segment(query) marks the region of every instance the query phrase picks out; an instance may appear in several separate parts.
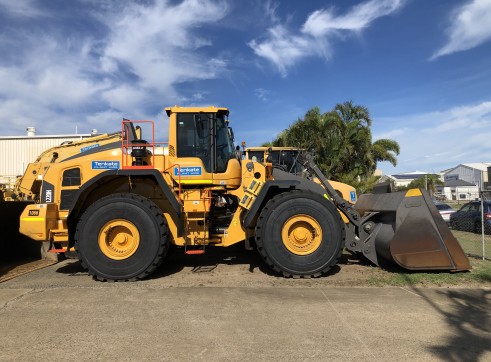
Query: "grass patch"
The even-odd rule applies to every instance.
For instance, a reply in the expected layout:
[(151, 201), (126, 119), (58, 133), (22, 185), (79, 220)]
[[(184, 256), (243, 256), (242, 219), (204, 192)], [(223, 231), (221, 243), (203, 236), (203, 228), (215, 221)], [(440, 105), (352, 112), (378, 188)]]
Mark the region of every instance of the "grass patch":
[(415, 272), (402, 269), (384, 270), (380, 269), (367, 276), (367, 284), (371, 286), (421, 286), (434, 287), (457, 286), (482, 286), (491, 287), (491, 261), (485, 260), (478, 260), (470, 257), (471, 265), (473, 269), (467, 272), (458, 272), (454, 273), (448, 272)]
[[(452, 230), (453, 235), (456, 237), (463, 249), (466, 254), (482, 256), (482, 235), (470, 232)], [(485, 235), (484, 238), (485, 255), (489, 260), (491, 257), (491, 235)]]

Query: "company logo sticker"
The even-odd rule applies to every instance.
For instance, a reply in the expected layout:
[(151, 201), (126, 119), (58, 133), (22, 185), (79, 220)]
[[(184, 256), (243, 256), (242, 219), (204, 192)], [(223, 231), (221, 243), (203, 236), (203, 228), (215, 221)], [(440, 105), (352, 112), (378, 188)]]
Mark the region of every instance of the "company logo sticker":
[[(193, 166), (189, 167), (181, 167), (180, 170), (180, 176), (201, 176), (202, 174), (202, 167), (198, 166)], [(174, 176), (179, 176), (179, 169), (180, 168), (176, 167), (174, 169)]]
[(120, 167), (120, 162), (118, 161), (92, 161), (92, 169), (100, 170), (103, 169), (107, 170), (114, 169), (119, 169)]
[(351, 201), (354, 202), (356, 201), (356, 193), (355, 191), (351, 191), (350, 194)]
[(80, 149), (81, 154), (82, 153), (98, 147), (100, 147), (100, 145), (99, 144), (95, 144), (93, 145), (87, 146)]

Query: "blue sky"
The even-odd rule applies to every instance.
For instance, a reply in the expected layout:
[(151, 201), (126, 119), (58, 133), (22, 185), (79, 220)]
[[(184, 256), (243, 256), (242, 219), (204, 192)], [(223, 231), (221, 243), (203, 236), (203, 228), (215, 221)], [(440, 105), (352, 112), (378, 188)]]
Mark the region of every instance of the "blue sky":
[(378, 166), (387, 174), (418, 170), (437, 172), (463, 163), (491, 161), (491, 0), (326, 0), (322, 1), (208, 0), (161, 1), (57, 0), (0, 0), (0, 136), (25, 135), (27, 126), (35, 126), (38, 134), (88, 133), (94, 128), (106, 133), (119, 130), (121, 118), (156, 120), (159, 140), (166, 140), (168, 121), (161, 109), (176, 104), (183, 106), (212, 105), (229, 107), (237, 144), (244, 140), (249, 145), (258, 145), (271, 139), (316, 105), (324, 112), (333, 108), (335, 104), (349, 100), (368, 107), (373, 120), (373, 138), (393, 138), (402, 146), (397, 168), (383, 162)]

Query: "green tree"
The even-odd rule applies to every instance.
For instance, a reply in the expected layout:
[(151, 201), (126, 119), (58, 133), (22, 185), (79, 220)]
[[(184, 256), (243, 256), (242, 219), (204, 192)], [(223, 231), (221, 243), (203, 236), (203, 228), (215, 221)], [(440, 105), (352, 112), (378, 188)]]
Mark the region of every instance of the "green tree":
[(400, 150), (399, 144), (395, 141), (390, 139), (377, 139), (372, 145), (372, 154), (375, 162), (379, 162), (386, 161), (390, 162), (393, 166), (397, 166), (397, 160), (396, 156), (399, 154)]
[(441, 181), (441, 180), (439, 176), (435, 174), (428, 174), (426, 175), (413, 181), (408, 185), (407, 189), (416, 188), (422, 188), (427, 190), (430, 194), (430, 196), (433, 196), (436, 190), (436, 186), (445, 184)]
[(373, 175), (378, 162), (387, 161), (395, 166), (400, 149), (396, 141), (388, 139), (380, 139), (372, 143), (371, 127), (372, 121), (368, 109), (360, 105), (356, 105), (351, 101), (339, 103), (330, 111), (322, 114), (318, 107), (314, 107), (307, 112), (303, 119), (299, 119), (282, 132), (278, 136), (272, 143), (273, 146), (290, 146), (302, 148), (314, 151), (316, 158), (316, 162), (324, 173), (331, 178), (354, 185), (360, 191), (372, 187), (376, 180)]
[(372, 121), (368, 109), (360, 105), (356, 105), (351, 101), (339, 103), (330, 112), (322, 113), (318, 107), (314, 107), (307, 112), (303, 119), (299, 119), (278, 135), (276, 139), (272, 141), (273, 146), (290, 146), (313, 150), (316, 155), (316, 162), (324, 173), (331, 178), (354, 185), (358, 189), (363, 191), (366, 187), (372, 187), (376, 179), (372, 176), (378, 162), (387, 161), (395, 166), (397, 162), (396, 157), (399, 153), (399, 146), (396, 141), (388, 139), (381, 139), (372, 143), (371, 127)]
[(331, 160), (330, 165), (330, 173), (339, 177), (353, 172), (358, 176), (368, 176), (373, 165), (373, 161), (370, 153), (371, 145), (371, 128), (372, 121), (367, 108), (359, 105), (354, 105), (352, 101), (337, 104), (332, 111), (328, 112), (325, 116), (328, 127), (327, 132), (331, 134), (329, 146), (323, 156)]

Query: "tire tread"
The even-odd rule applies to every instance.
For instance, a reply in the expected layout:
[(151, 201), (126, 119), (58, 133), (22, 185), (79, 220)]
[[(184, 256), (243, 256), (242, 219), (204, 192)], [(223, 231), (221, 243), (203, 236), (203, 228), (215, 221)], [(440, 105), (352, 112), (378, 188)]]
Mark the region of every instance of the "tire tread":
[[(131, 282), (140, 280), (145, 278), (154, 272), (162, 263), (166, 255), (169, 248), (168, 237), (168, 228), (167, 223), (160, 209), (150, 200), (138, 194), (127, 193), (119, 193), (106, 196), (102, 198), (95, 203), (88, 207), (81, 217), (77, 225), (74, 239), (76, 252), (83, 268), (96, 280), (104, 282)], [(161, 242), (155, 257), (146, 269), (136, 276), (124, 279), (112, 279), (103, 277), (90, 268), (84, 261), (80, 250), (79, 239), (79, 226), (83, 224), (90, 214), (98, 204), (110, 198), (129, 198), (139, 202), (146, 208), (151, 211), (155, 218), (157, 219), (160, 230)]]

